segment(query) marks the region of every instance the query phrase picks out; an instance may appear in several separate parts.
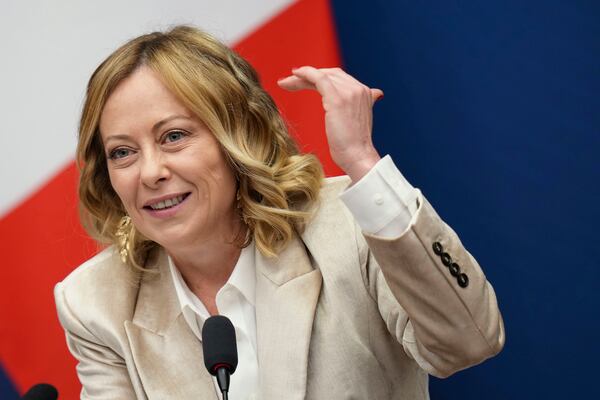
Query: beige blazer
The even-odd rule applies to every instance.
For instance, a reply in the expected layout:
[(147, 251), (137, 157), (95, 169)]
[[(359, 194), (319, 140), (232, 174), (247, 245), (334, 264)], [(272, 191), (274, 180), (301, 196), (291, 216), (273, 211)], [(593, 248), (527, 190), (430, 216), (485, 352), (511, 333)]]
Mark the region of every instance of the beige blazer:
[[(499, 353), (504, 343), (504, 328), (494, 292), (476, 261), (463, 247), (456, 234), (442, 221), (424, 198), (419, 194), (417, 212), (410, 227), (402, 236), (389, 240), (361, 234), (349, 212), (336, 196), (349, 182), (348, 178), (328, 179), (322, 191), (319, 209), (305, 231), (294, 239), (277, 258), (269, 259), (256, 252), (256, 305), (259, 388), (258, 399), (429, 399), (427, 371), (442, 378)], [(123, 265), (113, 248), (108, 248), (72, 272), (55, 290), (59, 318), (66, 332), (68, 346), (79, 362), (77, 371), (82, 384), (81, 399), (218, 399), (213, 383), (203, 364), (202, 346), (187, 325), (180, 310), (164, 250), (149, 265), (159, 273), (135, 274)], [(462, 288), (433, 248), (436, 241), (468, 277), (468, 287)]]

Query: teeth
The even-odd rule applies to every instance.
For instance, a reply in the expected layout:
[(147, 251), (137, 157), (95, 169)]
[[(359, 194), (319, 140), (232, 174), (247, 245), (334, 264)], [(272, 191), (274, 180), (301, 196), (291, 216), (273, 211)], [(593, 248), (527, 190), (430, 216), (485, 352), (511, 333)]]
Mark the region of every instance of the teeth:
[(182, 195), (171, 199), (167, 199), (151, 205), (149, 206), (154, 210), (158, 210), (162, 209), (169, 208), (178, 204), (183, 200), (184, 196)]

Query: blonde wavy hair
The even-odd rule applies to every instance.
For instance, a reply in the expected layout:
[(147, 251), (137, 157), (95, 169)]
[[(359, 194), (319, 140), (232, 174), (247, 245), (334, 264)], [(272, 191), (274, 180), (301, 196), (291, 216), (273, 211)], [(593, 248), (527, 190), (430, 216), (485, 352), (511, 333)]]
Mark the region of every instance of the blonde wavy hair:
[(314, 155), (301, 155), (272, 99), (261, 86), (256, 71), (238, 54), (205, 32), (189, 26), (178, 26), (166, 32), (155, 32), (138, 37), (126, 43), (109, 56), (95, 71), (89, 81), (80, 123), (77, 151), (77, 163), (80, 171), (79, 194), (82, 223), (90, 235), (101, 243), (127, 247), (127, 264), (136, 268), (143, 268), (148, 255), (158, 244), (145, 238), (131, 223), (125, 244), (119, 224), (126, 212), (110, 182), (103, 144), (100, 136), (99, 123), (105, 103), (118, 84), (142, 66), (152, 69), (187, 108), (203, 121), (219, 142), (237, 178), (240, 216), (248, 228), (246, 236), (239, 241), (241, 246), (247, 246), (253, 238), (258, 249), (266, 256), (274, 256), (290, 241), (295, 231), (301, 231), (310, 216), (310, 210), (317, 199), (323, 176), (322, 166)]

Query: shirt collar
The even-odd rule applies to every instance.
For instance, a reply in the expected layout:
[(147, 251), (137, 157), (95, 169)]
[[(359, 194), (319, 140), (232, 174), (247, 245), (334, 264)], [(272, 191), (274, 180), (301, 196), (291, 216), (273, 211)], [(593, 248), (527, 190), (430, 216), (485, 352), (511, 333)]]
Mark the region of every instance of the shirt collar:
[(255, 256), (255, 249), (253, 241), (252, 243), (244, 248), (242, 248), (240, 256), (232, 273), (226, 284), (230, 284), (240, 291), (247, 301), (253, 306), (255, 306), (256, 273)]
[[(237, 262), (228, 280), (223, 287), (232, 286), (238, 290), (249, 304), (255, 307), (256, 272), (255, 259), (255, 248), (252, 242), (250, 245), (242, 249)], [(171, 257), (168, 255), (168, 262), (169, 268), (175, 288), (177, 297), (182, 311), (187, 318), (185, 309), (190, 308), (203, 320), (208, 318), (209, 314), (202, 302), (194, 295), (185, 282), (181, 274), (175, 265)], [(219, 292), (223, 289), (222, 287)]]

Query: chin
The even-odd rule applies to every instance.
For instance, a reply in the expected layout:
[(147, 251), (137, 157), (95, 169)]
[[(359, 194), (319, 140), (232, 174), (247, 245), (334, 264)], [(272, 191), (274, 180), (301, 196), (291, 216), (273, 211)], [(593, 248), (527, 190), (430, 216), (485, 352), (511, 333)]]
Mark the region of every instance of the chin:
[(180, 247), (189, 245), (193, 242), (199, 240), (197, 239), (201, 237), (200, 233), (186, 232), (181, 228), (173, 227), (175, 228), (164, 231), (160, 231), (160, 235), (156, 235), (157, 237), (154, 241), (159, 244), (163, 247), (167, 249), (180, 248)]

